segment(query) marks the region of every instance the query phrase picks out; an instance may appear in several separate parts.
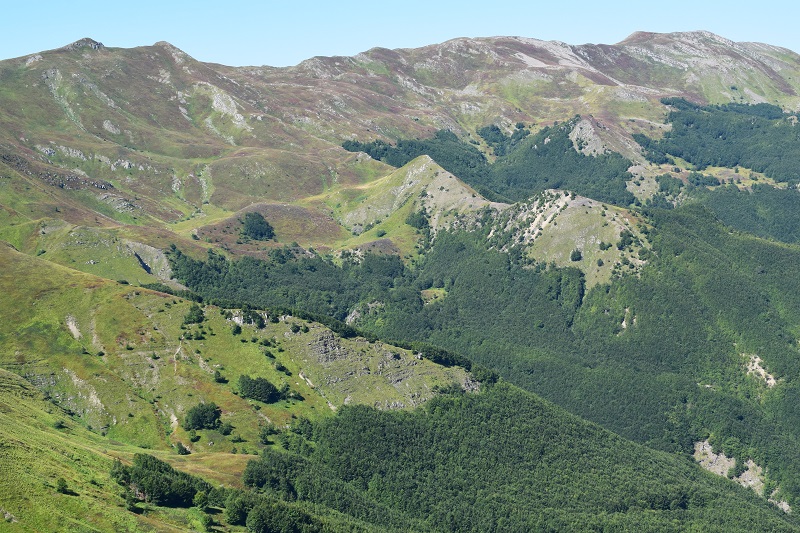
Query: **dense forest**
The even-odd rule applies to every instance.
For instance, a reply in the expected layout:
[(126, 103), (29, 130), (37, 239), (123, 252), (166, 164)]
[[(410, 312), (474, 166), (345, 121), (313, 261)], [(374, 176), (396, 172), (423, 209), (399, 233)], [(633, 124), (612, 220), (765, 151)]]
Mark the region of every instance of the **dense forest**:
[(480, 234), (460, 232), (441, 236), (416, 273), (421, 287), (442, 284), (448, 292), (444, 300), (414, 309), (391, 300), (365, 327), (391, 338), (413, 336), (465, 354), (514, 382), (630, 438), (661, 449), (687, 453), (694, 442), (705, 436), (725, 440), (729, 454), (770, 464), (774, 478), (794, 493), (800, 459), (795, 453), (799, 434), (795, 422), (795, 384), (783, 383), (783, 392), (763, 404), (758, 400), (764, 392), (743, 370), (744, 354), (757, 353), (775, 375), (797, 376), (797, 348), (793, 343), (793, 326), (800, 317), (797, 281), (784, 279), (793, 261), (800, 260), (800, 253), (746, 236), (732, 235), (703, 208), (689, 206), (673, 211), (650, 212), (655, 229), (650, 234), (656, 258), (639, 276), (624, 276), (610, 285), (596, 287), (582, 298), (580, 276), (567, 269), (524, 268), (514, 264), (507, 255), (485, 249)]
[(740, 231), (751, 233), (760, 237), (773, 239), (787, 243), (800, 243), (800, 210), (797, 205), (800, 200), (800, 192), (794, 188), (783, 189), (764, 184), (756, 184), (749, 190), (742, 190), (732, 185), (718, 188), (713, 191), (699, 191), (698, 195), (702, 203), (710, 208), (723, 223)]
[(797, 164), (800, 153), (800, 133), (794, 124), (797, 116), (789, 116), (779, 107), (763, 103), (755, 105), (731, 104), (712, 106), (700, 106), (679, 98), (668, 98), (661, 101), (672, 108), (666, 120), (672, 127), (661, 140), (653, 140), (641, 134), (634, 135), (634, 139), (643, 147), (646, 156), (655, 163), (669, 163), (672, 157), (679, 157), (692, 164), (699, 170), (712, 166), (733, 168), (742, 167), (760, 172), (777, 181), (797, 184), (800, 180)]
[(563, 123), (544, 128), (532, 135), (519, 123), (511, 135), (507, 135), (495, 125), (477, 130), (498, 157), (492, 165), (476, 147), (459, 139), (453, 132), (442, 130), (429, 139), (417, 140), (399, 139), (394, 146), (380, 140), (367, 143), (347, 141), (341, 146), (350, 151), (362, 151), (393, 166), (399, 167), (424, 154), (428, 155), (444, 168), (475, 188), (489, 199), (498, 200), (521, 201), (547, 189), (566, 189), (594, 199), (618, 205), (626, 206), (634, 202), (634, 196), (626, 189), (626, 182), (633, 177), (627, 172), (632, 163), (617, 153), (586, 155), (577, 151), (569, 136), (579, 117)]
[(479, 393), (446, 392), (431, 400), (425, 407), (412, 411), (383, 411), (363, 406), (344, 407), (336, 416), (314, 423), (301, 418), (275, 437), (280, 446), (263, 449), (261, 456), (248, 462), (242, 477), (245, 490), (212, 486), (193, 476), (181, 473), (151, 455), (137, 454), (131, 467), (115, 462), (111, 475), (124, 489), (129, 510), (137, 511), (141, 500), (174, 507), (194, 507), (206, 529), (213, 526), (213, 516), (222, 509), (229, 525), (245, 525), (252, 532), (385, 531), (503, 531), (623, 529), (671, 531), (721, 529), (726, 531), (791, 530), (795, 521), (747, 490), (691, 466), (680, 458), (633, 444), (507, 383), (498, 383)]
[[(510, 385), (498, 384), (483, 393), (440, 396), (416, 412), (383, 412), (364, 407), (345, 408), (338, 416), (315, 427), (311, 437), (315, 441), (305, 459), (307, 467), (297, 469), (297, 498), (332, 498), (331, 479), (355, 489), (362, 497), (410, 518), (421, 517), (426, 529), (453, 531), (512, 531), (601, 529), (605, 528), (679, 530), (713, 527), (706, 514), (722, 494), (734, 492), (741, 504), (724, 506), (728, 511), (717, 516), (731, 529), (783, 527), (780, 521), (768, 518), (776, 513), (747, 493), (682, 462), (678, 457), (624, 444), (624, 440)], [(341, 512), (350, 512), (348, 498), (339, 496), (332, 502)], [(259, 463), (249, 465), (250, 472), (274, 459), (269, 452)]]
[(330, 259), (318, 255), (310, 256), (287, 249), (273, 251), (269, 261), (246, 257), (231, 262), (222, 255), (210, 249), (206, 261), (198, 261), (176, 250), (170, 258), (177, 277), (206, 299), (231, 307), (241, 307), (246, 304), (259, 308), (294, 308), (328, 316), (340, 321), (345, 320), (349, 311), (365, 298), (385, 298), (397, 277), (401, 277), (406, 268), (398, 256), (368, 254), (363, 261), (347, 260), (339, 266)]
[(628, 206), (634, 202), (634, 196), (626, 189), (626, 182), (633, 178), (627, 171), (632, 162), (615, 152), (592, 155), (586, 155), (578, 151), (569, 136), (579, 117), (564, 123), (545, 128), (521, 142), (503, 158), (498, 158), (492, 168), (485, 186), (517, 201), (524, 200), (545, 189), (563, 189), (601, 201), (617, 205)]

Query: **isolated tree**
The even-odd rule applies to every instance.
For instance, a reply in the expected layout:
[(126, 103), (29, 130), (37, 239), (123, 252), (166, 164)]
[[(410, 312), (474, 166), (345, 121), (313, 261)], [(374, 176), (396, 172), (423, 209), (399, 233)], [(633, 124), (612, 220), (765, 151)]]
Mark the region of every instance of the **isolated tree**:
[(139, 509), (137, 505), (138, 500), (132, 490), (126, 489), (124, 493), (125, 503), (126, 509), (129, 511), (138, 513)]
[(625, 249), (629, 246), (634, 243), (634, 237), (631, 232), (627, 230), (623, 230), (620, 234), (620, 239), (616, 245), (617, 249), (621, 251)]
[(207, 404), (199, 404), (189, 409), (187, 413), (182, 427), (187, 430), (198, 429), (214, 429), (219, 425), (220, 421), (221, 411), (215, 403), (212, 402)]
[(254, 533), (291, 532), (309, 531), (321, 531), (321, 524), (311, 516), (299, 509), (277, 502), (261, 501), (247, 514), (246, 525), (248, 530)]
[(268, 445), (272, 443), (270, 437), (279, 433), (279, 431), (275, 425), (270, 422), (262, 427), (259, 433), (259, 441), (263, 444)]
[(248, 514), (251, 510), (258, 502), (258, 497), (253, 493), (241, 491), (234, 491), (228, 497), (225, 503), (225, 510), (224, 512), (227, 523), (234, 525), (245, 525)]
[(130, 483), (130, 469), (123, 464), (117, 457), (112, 465), (110, 473), (111, 478), (119, 484), (122, 485), (126, 485)]

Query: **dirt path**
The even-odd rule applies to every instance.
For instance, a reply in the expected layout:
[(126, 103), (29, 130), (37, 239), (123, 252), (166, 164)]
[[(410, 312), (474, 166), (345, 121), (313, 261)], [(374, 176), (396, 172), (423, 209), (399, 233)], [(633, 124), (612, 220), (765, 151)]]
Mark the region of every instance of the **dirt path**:
[(178, 355), (181, 353), (182, 349), (182, 341), (181, 341), (173, 357), (174, 373), (177, 374), (177, 369)]

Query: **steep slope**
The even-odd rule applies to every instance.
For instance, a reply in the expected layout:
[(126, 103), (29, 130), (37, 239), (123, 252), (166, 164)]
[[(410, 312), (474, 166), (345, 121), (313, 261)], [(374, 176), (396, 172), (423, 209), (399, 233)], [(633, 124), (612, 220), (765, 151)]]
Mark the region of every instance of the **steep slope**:
[(357, 226), (373, 226), (380, 221), (391, 216), (411, 201), (411, 207), (424, 207), (432, 215), (432, 224), (434, 229), (444, 225), (445, 213), (461, 213), (477, 210), (491, 204), (454, 176), (443, 169), (427, 156), (421, 156), (400, 169), (383, 178), (355, 189), (345, 189), (327, 197), (326, 203), (336, 205), (342, 214), (338, 216), (344, 225), (352, 230)]
[[(322, 132), (329, 123), (339, 123), (360, 137), (378, 135), (390, 139), (402, 132), (409, 136), (445, 127), (465, 131), (499, 120), (508, 125), (518, 122), (546, 122), (568, 119), (578, 113), (596, 115), (613, 131), (599, 134), (623, 153), (620, 135), (629, 128), (650, 128), (651, 121), (660, 122), (659, 97), (678, 93), (703, 101), (717, 102), (740, 98), (745, 101), (779, 100), (794, 109), (797, 105), (797, 55), (787, 50), (759, 44), (733, 42), (707, 32), (668, 34), (636, 34), (616, 45), (574, 45), (523, 38), (458, 39), (413, 50), (374, 49), (354, 57), (314, 58), (289, 69), (230, 69), (249, 77), (250, 82), (288, 80), (287, 84), (306, 109), (297, 119), (310, 125), (312, 131)], [(627, 143), (629, 153), (635, 153), (631, 143)]]
[(475, 218), (478, 211), (487, 208), (495, 210), (505, 209), (508, 205), (488, 201), (471, 187), (440, 166), (428, 156), (420, 156), (389, 175), (356, 188), (344, 188), (331, 194), (307, 200), (313, 204), (321, 201), (331, 210), (342, 225), (355, 235), (346, 245), (368, 250), (381, 248), (378, 239), (390, 240), (404, 256), (412, 255), (419, 246), (420, 232), (408, 223), (410, 216), (419, 213), (424, 214), (427, 229), (433, 233), (451, 227), (459, 218)]
[[(202, 401), (215, 401), (243, 439), (257, 447), (259, 427), (265, 420), (283, 426), (294, 416), (319, 417), (348, 402), (382, 406), (414, 406), (432, 397), (434, 387), (459, 383), (472, 388), (476, 385), (458, 368), (444, 369), (425, 360), (417, 360), (408, 350), (367, 342), (362, 339), (342, 339), (323, 326), (288, 316), (276, 316), (257, 327), (244, 322), (243, 316), (208, 306), (201, 322), (187, 322), (191, 304), (166, 294), (108, 281), (28, 257), (4, 246), (0, 255), (2, 291), (12, 300), (28, 303), (0, 327), (0, 365), (26, 378), (60, 405), (79, 416), (88, 427), (117, 440), (155, 448), (171, 447), (178, 442), (189, 443), (179, 424), (188, 409)], [(297, 398), (264, 406), (237, 396), (239, 375), (260, 376), (297, 394)], [(228, 452), (236, 443), (215, 431), (199, 445)], [(232, 334), (238, 321), (241, 333)]]
[(394, 414), (358, 407), (343, 409), (340, 415), (318, 425), (308, 436), (314, 444), (307, 454), (265, 454), (260, 461), (249, 464), (245, 472), (245, 482), (266, 492), (290, 497), (294, 488), (299, 499), (327, 505), (377, 526), (436, 531), (506, 531), (611, 529), (672, 531), (717, 529), (729, 531), (793, 530), (795, 520), (748, 491), (711, 475), (673, 455), (649, 450), (576, 418), (508, 384), (497, 384), (485, 392), (438, 397), (424, 410)]
[[(131, 531), (145, 530), (158, 524), (163, 530), (178, 531), (180, 525), (154, 517), (146, 518), (125, 511), (109, 474), (113, 458), (130, 454), (135, 449), (102, 437), (69, 420), (68, 414), (42, 398), (40, 393), (28, 382), (16, 375), (0, 368), (0, 446), (4, 452), (0, 456), (0, 511), (4, 516), (4, 531), (50, 531), (87, 528), (104, 530)], [(56, 490), (59, 477), (65, 481), (65, 490)]]
[[(353, 168), (344, 154), (324, 155), (335, 147), (317, 141), (298, 128), (275, 121), (248, 102), (249, 90), (165, 43), (133, 50), (107, 49), (88, 39), (70, 46), (19, 60), (4, 61), (1, 122), (4, 162), (13, 171), (31, 177), (38, 188), (53, 186), (69, 191), (66, 196), (115, 219), (128, 223), (147, 224), (174, 222), (203, 208), (215, 194), (214, 204), (237, 209), (243, 206), (241, 197), (253, 195), (253, 180), (273, 182), (273, 188), (260, 192), (278, 200), (293, 199), (322, 185), (319, 174), (342, 182), (357, 181), (369, 169)], [(218, 188), (214, 182), (214, 175), (225, 176)], [(281, 184), (280, 177), (295, 176), (290, 182)]]
[[(340, 186), (318, 195), (308, 197), (292, 205), (281, 203), (256, 203), (230, 217), (199, 228), (195, 232), (199, 239), (223, 248), (233, 255), (248, 255), (262, 258), (272, 250), (287, 245), (287, 235), (315, 250), (326, 252), (338, 249), (351, 249), (384, 253), (398, 253), (404, 256), (413, 255), (421, 237), (406, 221), (411, 213), (424, 212), (433, 233), (450, 225), (459, 217), (474, 217), (476, 212), (486, 207), (497, 210), (505, 209), (508, 205), (488, 201), (472, 188), (444, 169), (428, 156), (421, 156), (387, 175), (357, 186)], [(245, 212), (258, 211), (275, 228), (276, 238), (270, 242), (241, 239), (241, 222)], [(361, 153), (357, 157), (369, 160), (369, 155)]]
[[(520, 254), (538, 263), (578, 268), (585, 274), (587, 291), (598, 284), (609, 283), (612, 279), (639, 271), (646, 262), (648, 246), (641, 229), (643, 218), (637, 213), (573, 194), (559, 191), (546, 191), (527, 202), (516, 204), (507, 210), (495, 222), (487, 237), (489, 243), (502, 251)], [(630, 243), (619, 246), (623, 237), (629, 234)]]

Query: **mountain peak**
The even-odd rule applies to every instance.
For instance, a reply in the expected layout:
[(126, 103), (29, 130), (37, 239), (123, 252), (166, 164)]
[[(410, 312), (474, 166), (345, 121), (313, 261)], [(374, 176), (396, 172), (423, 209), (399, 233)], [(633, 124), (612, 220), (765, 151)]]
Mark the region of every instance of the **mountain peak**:
[(93, 39), (85, 37), (67, 45), (60, 49), (70, 51), (77, 50), (83, 48), (89, 48), (97, 50), (105, 48), (101, 42), (96, 41)]
[(156, 46), (166, 48), (172, 50), (181, 50), (167, 41), (158, 41), (152, 46)]
[(174, 45), (166, 41), (158, 41), (152, 46), (161, 48), (165, 50), (171, 54), (176, 63), (181, 64), (188, 59), (193, 59), (190, 55)]

